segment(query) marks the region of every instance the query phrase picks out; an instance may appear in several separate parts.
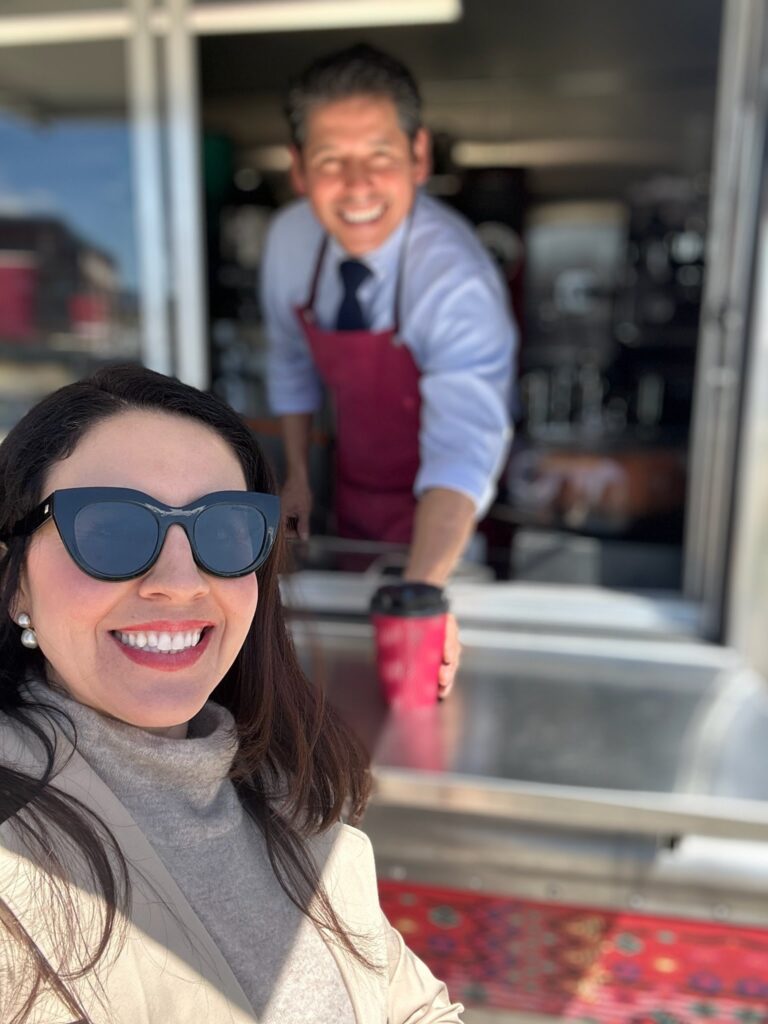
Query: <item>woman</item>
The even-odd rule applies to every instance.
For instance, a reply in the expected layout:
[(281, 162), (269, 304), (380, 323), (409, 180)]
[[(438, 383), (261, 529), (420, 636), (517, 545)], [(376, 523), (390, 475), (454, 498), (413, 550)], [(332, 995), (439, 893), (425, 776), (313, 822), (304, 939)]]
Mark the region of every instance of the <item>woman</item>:
[(363, 834), (340, 822), (343, 807), (354, 821), (364, 809), (369, 783), (363, 752), (302, 675), (284, 624), (276, 579), (281, 543), (273, 482), (256, 444), (237, 416), (219, 400), (142, 368), (119, 366), (57, 391), (28, 413), (0, 445), (0, 536), (3, 540), (0, 638), (0, 1021), (170, 1024), (196, 1022), (457, 1022), (461, 1010), (383, 918), (377, 900), (370, 844)]

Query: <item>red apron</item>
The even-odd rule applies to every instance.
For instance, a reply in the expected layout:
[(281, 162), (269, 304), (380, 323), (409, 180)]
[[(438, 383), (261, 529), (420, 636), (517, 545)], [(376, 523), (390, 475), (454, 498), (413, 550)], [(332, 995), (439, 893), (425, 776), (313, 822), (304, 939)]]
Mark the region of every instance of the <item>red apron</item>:
[(416, 502), (412, 489), (419, 465), (420, 395), (419, 386), (420, 372), (408, 347), (397, 339), (398, 328), (399, 282), (396, 288), (394, 326), (386, 331), (356, 330), (350, 331), (324, 330), (316, 325), (313, 310), (317, 287), (328, 241), (327, 236), (320, 249), (306, 304), (295, 309), (319, 373), (334, 400), (337, 427), (336, 506), (338, 536), (344, 537), (410, 543)]

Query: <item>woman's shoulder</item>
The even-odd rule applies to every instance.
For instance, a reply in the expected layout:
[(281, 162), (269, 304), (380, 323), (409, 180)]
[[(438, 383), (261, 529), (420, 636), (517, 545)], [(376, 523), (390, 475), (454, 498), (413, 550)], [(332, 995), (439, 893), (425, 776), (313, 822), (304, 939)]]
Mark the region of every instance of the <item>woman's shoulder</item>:
[(37, 780), (46, 775), (51, 768), (56, 776), (71, 752), (71, 747), (51, 721), (42, 720), (35, 723), (35, 729), (21, 723), (7, 713), (0, 711), (0, 784), (4, 797), (0, 802), (0, 849), (7, 850), (11, 847), (15, 850), (20, 840), (19, 835), (12, 826), (14, 816), (35, 797), (38, 790)]
[(310, 841), (312, 845), (318, 848), (337, 849), (351, 855), (372, 855), (372, 846), (369, 837), (361, 830), (342, 821), (338, 821), (321, 833), (316, 834)]
[(4, 712), (0, 712), (0, 765), (10, 767), (23, 767), (29, 769), (33, 768), (44, 762), (44, 751), (41, 743), (28, 728), (24, 727), (15, 719)]
[(316, 865), (326, 885), (330, 884), (334, 888), (340, 886), (348, 892), (351, 888), (358, 888), (361, 894), (372, 896), (376, 890), (376, 878), (373, 848), (367, 835), (358, 829), (342, 822), (338, 822), (328, 829), (310, 839), (309, 846)]
[(65, 730), (65, 720), (52, 709), (38, 708), (26, 709), (22, 721), (5, 711), (0, 711), (0, 765), (14, 767), (35, 774), (48, 767), (50, 756), (54, 755), (56, 767), (71, 754), (73, 737)]

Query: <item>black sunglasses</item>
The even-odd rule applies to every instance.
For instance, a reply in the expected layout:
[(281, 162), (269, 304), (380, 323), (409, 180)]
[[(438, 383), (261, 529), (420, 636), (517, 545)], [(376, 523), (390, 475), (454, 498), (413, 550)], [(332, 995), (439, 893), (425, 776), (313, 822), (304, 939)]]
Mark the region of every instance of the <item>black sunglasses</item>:
[(55, 490), (37, 507), (15, 525), (12, 535), (30, 535), (52, 517), (68, 553), (85, 573), (100, 580), (119, 581), (137, 577), (148, 571), (158, 558), (169, 527), (177, 523), (183, 528), (189, 541), (195, 562), (206, 572), (219, 577), (239, 577), (254, 571), (265, 562), (273, 545), (279, 520), (279, 498), (275, 495), (246, 491), (224, 491), (208, 494), (182, 507), (171, 507), (137, 490), (107, 487), (86, 487)]

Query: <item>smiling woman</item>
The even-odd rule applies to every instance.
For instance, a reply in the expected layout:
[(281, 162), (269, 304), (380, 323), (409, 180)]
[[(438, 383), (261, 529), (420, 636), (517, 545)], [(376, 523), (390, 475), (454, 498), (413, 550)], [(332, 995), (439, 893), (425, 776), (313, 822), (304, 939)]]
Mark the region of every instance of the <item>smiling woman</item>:
[(354, 822), (364, 809), (369, 783), (364, 754), (299, 669), (281, 611), (277, 578), (282, 543), (273, 480), (253, 438), (235, 414), (217, 399), (139, 367), (111, 368), (54, 393), (29, 412), (0, 446), (0, 602), (0, 978), (0, 1017), (5, 1023), (76, 1018), (86, 1022), (235, 1022), (307, 1020), (306, 979), (313, 978), (313, 1022), (457, 1021), (459, 1008), (381, 915), (369, 842), (362, 833), (340, 822), (343, 806)]
[[(254, 571), (231, 577), (201, 571), (181, 524), (171, 526), (152, 564), (136, 566), (141, 574), (105, 585), (104, 572), (94, 573), (84, 558), (85, 551), (104, 561), (110, 553), (120, 568), (131, 556), (131, 548), (142, 555), (141, 520), (134, 513), (143, 506), (102, 501), (81, 507), (72, 518), (72, 530), (63, 529), (57, 499), (69, 497), (82, 486), (104, 488), (104, 495), (140, 486), (169, 507), (188, 505), (208, 492), (247, 493), (244, 471), (231, 447), (210, 427), (185, 417), (152, 410), (130, 410), (92, 425), (70, 456), (54, 464), (44, 477), (43, 491), (52, 492), (53, 522), (45, 523), (32, 534), (16, 600), (18, 608), (30, 616), (47, 663), (47, 678), (84, 704), (138, 726), (164, 729), (175, 735), (184, 735), (187, 723), (202, 707), (216, 684), (224, 678), (246, 638), (257, 605), (258, 585)], [(145, 650), (121, 638), (132, 633), (146, 637)], [(63, 537), (76, 538), (81, 558), (75, 560)], [(198, 643), (187, 646), (184, 637), (194, 630)], [(156, 671), (170, 675), (158, 687)], [(155, 537), (160, 533), (149, 516)], [(63, 606), (62, 594), (70, 596)]]

